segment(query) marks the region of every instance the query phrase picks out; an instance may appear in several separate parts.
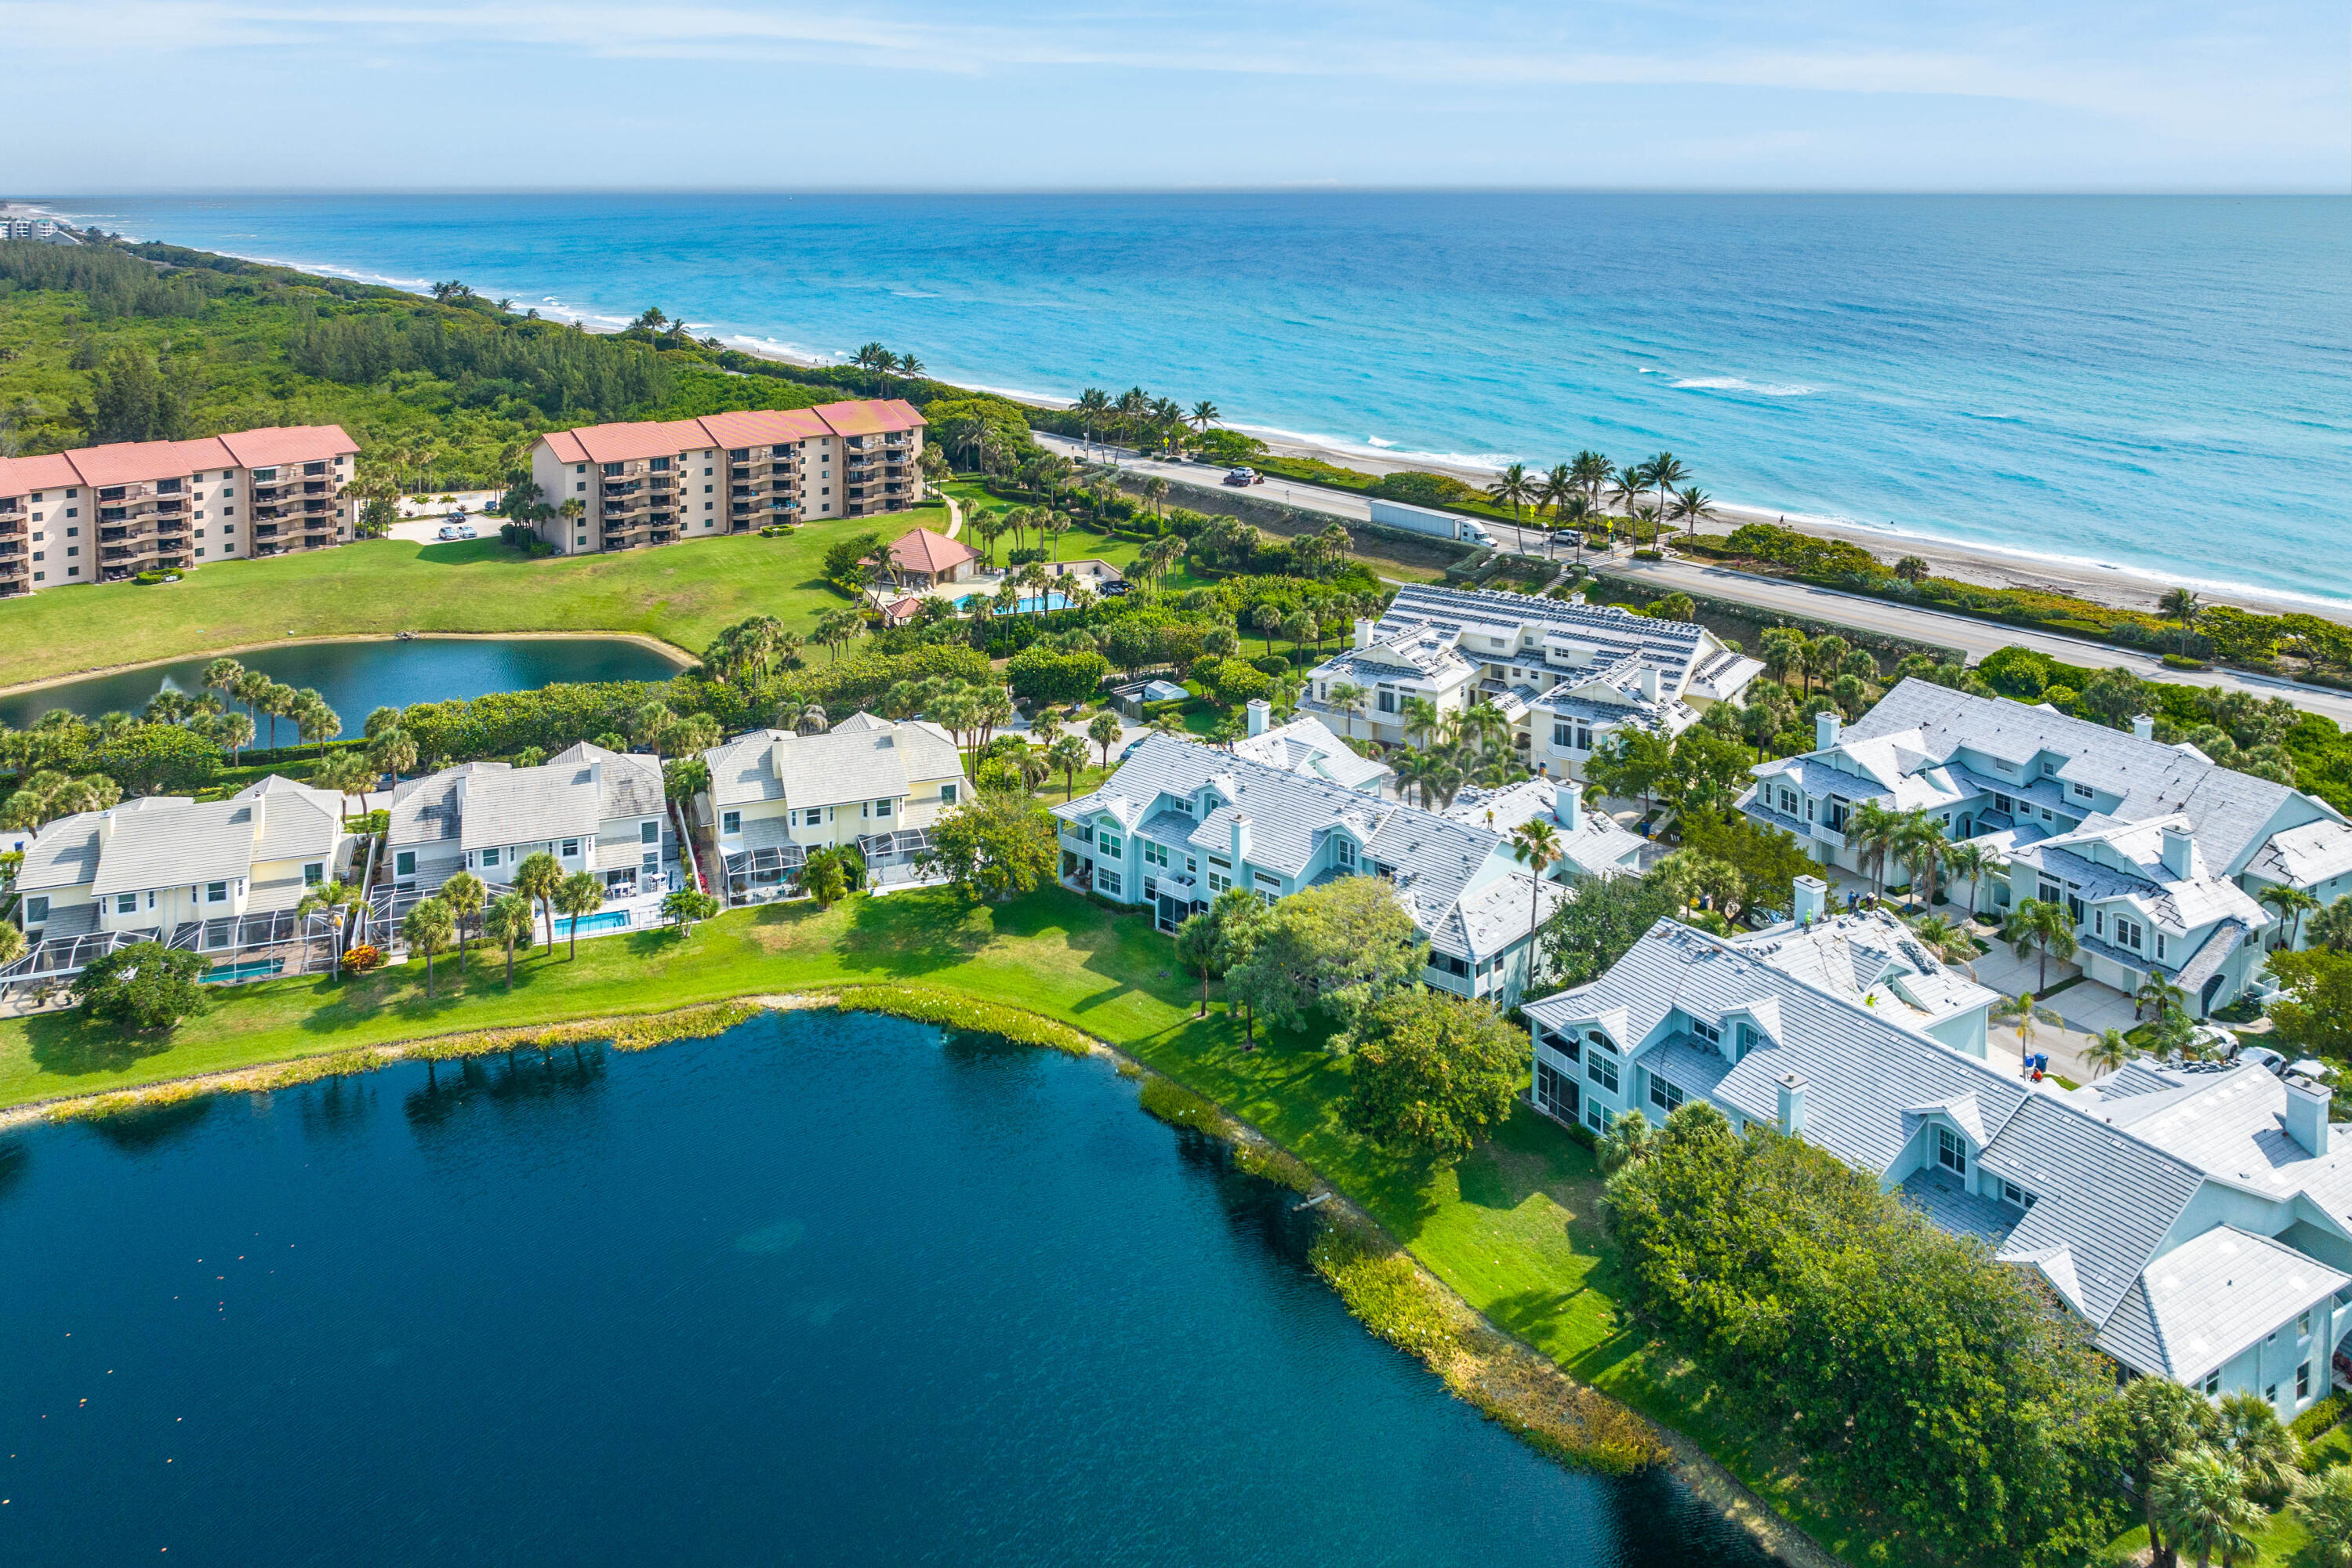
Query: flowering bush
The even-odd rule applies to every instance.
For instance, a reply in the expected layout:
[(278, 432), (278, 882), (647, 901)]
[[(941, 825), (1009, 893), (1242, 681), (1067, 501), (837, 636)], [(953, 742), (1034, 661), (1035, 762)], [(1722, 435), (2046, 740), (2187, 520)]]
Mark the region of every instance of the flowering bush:
[(385, 961), (383, 953), (377, 946), (363, 943), (350, 950), (343, 956), (342, 964), (347, 971), (357, 973), (365, 973), (382, 966)]

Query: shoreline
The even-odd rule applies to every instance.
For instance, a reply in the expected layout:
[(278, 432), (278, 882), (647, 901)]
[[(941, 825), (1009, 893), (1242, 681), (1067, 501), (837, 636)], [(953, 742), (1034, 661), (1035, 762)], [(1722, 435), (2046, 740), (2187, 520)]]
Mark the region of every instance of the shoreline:
[[(57, 687), (176, 664), (272, 649), (356, 643), (397, 642), (398, 638), (373, 634), (343, 634), (238, 644), (205, 651), (92, 668), (37, 680), (0, 686), (0, 697), (18, 696)], [(416, 632), (411, 640), (617, 640), (632, 642), (676, 664), (680, 674), (700, 662), (695, 656), (650, 634), (628, 632), (519, 631), (491, 632)]]
[[(1548, 1355), (1493, 1322), (1432, 1271), (1352, 1197), (1290, 1150), (1234, 1112), (1098, 1037), (1024, 1010), (975, 1002), (977, 1012), (1013, 1012), (1041, 1034), (1017, 1042), (1075, 1056), (1108, 1058), (1123, 1079), (1164, 1082), (1213, 1108), (1220, 1124), (1189, 1129), (1240, 1152), (1291, 1162), (1357, 1234), (1375, 1238), (1407, 1262), (1419, 1284), (1450, 1317), (1474, 1324), (1486, 1345), (1444, 1351), (1400, 1345), (1459, 1399), (1556, 1463), (1606, 1475), (1605, 1467), (1579, 1461), (1553, 1432), (1562, 1422), (1560, 1405), (1597, 1399), (1649, 1430), (1669, 1456), (1661, 1466), (1690, 1494), (1776, 1560), (1806, 1568), (1843, 1568), (1838, 1557), (1782, 1515), (1694, 1440), (1573, 1377)], [(102, 1119), (220, 1093), (269, 1094), (329, 1078), (376, 1071), (407, 1060), (441, 1061), (511, 1050), (601, 1043), (629, 1052), (713, 1035), (765, 1013), (819, 1010), (867, 1011), (933, 1023), (925, 1007), (892, 1008), (892, 994), (959, 1002), (957, 994), (895, 984), (852, 984), (832, 991), (757, 994), (660, 1013), (446, 1034), (286, 1059), (279, 1063), (163, 1079), (129, 1089), (51, 1098), (0, 1110), (0, 1135), (31, 1125)], [(1506, 1362), (1507, 1393), (1466, 1386), (1451, 1362), (1465, 1355), (1475, 1363)], [(1318, 1275), (1366, 1331), (1385, 1339), (1379, 1325), (1360, 1313), (1336, 1275), (1318, 1266)], [(1264, 1179), (1301, 1190), (1277, 1174), (1253, 1170)], [(1137, 1109), (1167, 1122), (1146, 1104)]]
[[(2127, 609), (2152, 612), (2160, 595), (2174, 587), (2192, 588), (2210, 603), (2271, 615), (2308, 614), (2352, 625), (2352, 598), (2287, 592), (2199, 575), (2150, 573), (2120, 563), (2052, 554), (1891, 526), (1866, 525), (1783, 507), (1726, 500), (1714, 505), (1722, 525), (1699, 531), (1720, 534), (1744, 522), (1773, 522), (1805, 533), (1854, 543), (1875, 553), (1920, 555), (1935, 574), (1981, 586), (2047, 591)], [(1260, 439), (1275, 454), (1310, 458), (1378, 476), (1407, 469), (1445, 474), (1483, 487), (1499, 468), (1458, 455), (1406, 451), (1371, 453), (1323, 437), (1235, 421), (1229, 427)], [(731, 331), (717, 335), (722, 345), (758, 359), (802, 369), (831, 368), (844, 363), (840, 355), (820, 356), (789, 351), (772, 335)], [(408, 282), (334, 264), (215, 251), (261, 264), (319, 272), (427, 298)], [(951, 384), (1040, 409), (1058, 411), (1066, 406), (1036, 391), (1017, 391), (977, 381)], [(618, 319), (591, 315), (580, 307), (562, 306), (544, 317), (607, 335), (624, 330)], [(0, 211), (63, 218), (56, 210), (17, 202), (0, 205)]]

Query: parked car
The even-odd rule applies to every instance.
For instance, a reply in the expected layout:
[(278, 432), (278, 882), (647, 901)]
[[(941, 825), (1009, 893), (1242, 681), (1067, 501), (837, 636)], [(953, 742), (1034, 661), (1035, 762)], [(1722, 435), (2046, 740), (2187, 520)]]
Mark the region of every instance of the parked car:
[(458, 529), (453, 525), (445, 524), (438, 531), (436, 537), (442, 541), (454, 541), (460, 537)]
[(478, 537), (478, 531), (472, 526), (464, 526), (457, 531), (457, 537), (461, 539), (471, 540)]
[(1104, 584), (1101, 592), (1106, 596), (1123, 596), (1130, 591), (1131, 584), (1122, 580)]
[(1235, 468), (1228, 470), (1222, 480), (1227, 486), (1245, 487), (1261, 481), (1261, 477), (1247, 468)]

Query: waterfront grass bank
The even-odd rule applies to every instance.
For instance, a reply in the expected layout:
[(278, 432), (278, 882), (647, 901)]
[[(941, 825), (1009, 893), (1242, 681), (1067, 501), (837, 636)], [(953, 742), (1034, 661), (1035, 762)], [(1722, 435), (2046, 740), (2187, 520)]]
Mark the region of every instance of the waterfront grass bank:
[(921, 1017), (945, 995), (964, 1003), (963, 1026), (1002, 1029), (1013, 1013), (1109, 1044), (1299, 1160), (1344, 1194), (1487, 1321), (1583, 1382), (1691, 1440), (1786, 1519), (1853, 1562), (1874, 1543), (1864, 1525), (1814, 1510), (1790, 1453), (1618, 1306), (1615, 1256), (1598, 1218), (1601, 1181), (1591, 1154), (1526, 1107), (1456, 1167), (1385, 1155), (1346, 1129), (1339, 1114), (1349, 1066), (1307, 1037), (1276, 1036), (1251, 1052), (1221, 1007), (1195, 1016), (1196, 989), (1149, 927), (1052, 889), (1003, 904), (976, 907), (944, 890), (851, 899), (823, 911), (806, 903), (734, 912), (695, 929), (597, 938), (569, 961), (561, 943), (520, 963), (509, 993), (499, 957), (478, 950), (462, 977), (452, 954), (436, 963), (436, 997), (425, 999), (421, 964), (354, 978), (278, 981), (226, 994), (164, 1046), (130, 1045), (65, 1013), (0, 1022), (0, 1105), (20, 1106), (241, 1069), (349, 1071), (418, 1040), (432, 1056), (643, 1032), (708, 1033), (723, 1014), (688, 1011), (818, 997)]

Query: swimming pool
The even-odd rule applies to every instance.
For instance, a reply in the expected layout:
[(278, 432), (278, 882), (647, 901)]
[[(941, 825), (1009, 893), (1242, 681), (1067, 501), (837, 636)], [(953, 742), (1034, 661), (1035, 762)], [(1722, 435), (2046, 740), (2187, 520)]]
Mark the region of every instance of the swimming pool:
[[(1049, 592), (1043, 596), (1032, 595), (1022, 597), (1018, 602), (1015, 613), (1028, 614), (1057, 610), (1068, 607), (1070, 600), (1059, 592)], [(958, 609), (971, 614), (992, 602), (989, 595), (970, 595), (958, 602)]]
[(248, 961), (238, 963), (216, 965), (201, 977), (205, 984), (236, 984), (256, 979), (272, 977), (283, 973), (287, 961), (281, 957)]
[[(577, 931), (580, 935), (592, 935), (628, 927), (631, 922), (631, 911), (625, 909), (604, 910), (593, 915), (583, 916), (578, 921)], [(571, 928), (568, 923), (559, 929), (559, 935), (569, 935)]]

